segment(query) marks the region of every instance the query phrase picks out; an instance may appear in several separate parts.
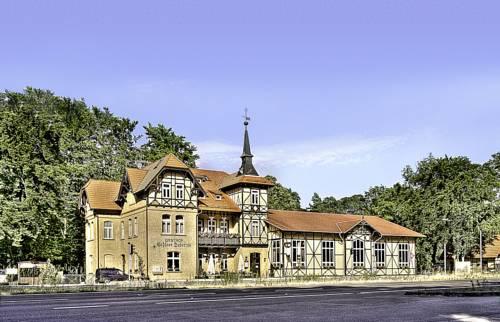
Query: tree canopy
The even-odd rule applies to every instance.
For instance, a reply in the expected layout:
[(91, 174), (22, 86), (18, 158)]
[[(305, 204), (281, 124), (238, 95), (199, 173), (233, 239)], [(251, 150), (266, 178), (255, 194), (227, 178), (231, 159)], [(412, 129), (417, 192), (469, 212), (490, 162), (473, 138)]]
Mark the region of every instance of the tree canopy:
[(301, 210), (300, 201), (300, 197), (298, 193), (289, 188), (287, 188), (280, 184), (275, 177), (269, 175), (265, 177), (274, 183), (275, 185), (269, 189), (268, 194), (268, 206), (270, 209), (283, 210)]
[(195, 167), (199, 157), (196, 153), (197, 149), (192, 143), (188, 142), (184, 136), (179, 136), (170, 128), (168, 128), (161, 124), (154, 126), (148, 122), (148, 125), (144, 127), (147, 142), (141, 146), (141, 150), (144, 160), (151, 161), (157, 160), (169, 153), (174, 153), (182, 161), (190, 167)]
[(315, 212), (345, 213), (356, 214), (362, 214), (366, 213), (366, 201), (364, 195), (358, 194), (338, 199), (334, 197), (326, 197), (323, 199), (315, 192), (309, 206), (309, 210)]
[(415, 169), (408, 166), (403, 169), (403, 181), (390, 187), (376, 186), (371, 188), (363, 195), (356, 195), (337, 200), (333, 197), (320, 198), (318, 194), (313, 195), (310, 206), (310, 211), (317, 211), (343, 213), (374, 214), (424, 234), (427, 238), (417, 239), (417, 262), (420, 269), (429, 269), (437, 263), (443, 260), (443, 245), (446, 241), (451, 256), (460, 259), (479, 249), (479, 229), (483, 231), (485, 242), (500, 232), (500, 200), (499, 196), (500, 186), (500, 154), (496, 152), (489, 161), (481, 165), (473, 163), (466, 157), (446, 157), (437, 158), (431, 155), (419, 162)]
[(13, 264), (20, 260), (33, 259), (50, 259), (54, 264), (79, 265), (84, 259), (83, 220), (77, 211), (79, 191), (89, 178), (113, 180), (120, 180), (127, 165), (132, 161), (145, 157), (149, 160), (162, 156), (167, 152), (172, 152), (192, 166), (197, 158), (193, 145), (163, 126), (146, 126), (147, 143), (137, 148), (139, 136), (133, 135), (138, 122), (115, 116), (107, 108), (90, 107), (82, 100), (60, 97), (49, 91), (28, 88), (23, 92), (0, 92), (0, 265)]

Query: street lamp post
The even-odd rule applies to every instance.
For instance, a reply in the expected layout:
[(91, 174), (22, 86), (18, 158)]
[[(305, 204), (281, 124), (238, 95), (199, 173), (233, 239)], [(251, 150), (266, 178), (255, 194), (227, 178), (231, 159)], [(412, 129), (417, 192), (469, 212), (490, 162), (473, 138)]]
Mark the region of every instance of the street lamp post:
[[(445, 239), (444, 244), (444, 251), (443, 255), (444, 265), (444, 272), (446, 275), (447, 271), (447, 242)], [(442, 221), (446, 223), (446, 222), (451, 221), (445, 217), (441, 219), (443, 220)]]
[(483, 271), (483, 255), (482, 238), (482, 231), (480, 226), (478, 224), (479, 234), (480, 242), (479, 240), (480, 248), (480, 273), (484, 272)]

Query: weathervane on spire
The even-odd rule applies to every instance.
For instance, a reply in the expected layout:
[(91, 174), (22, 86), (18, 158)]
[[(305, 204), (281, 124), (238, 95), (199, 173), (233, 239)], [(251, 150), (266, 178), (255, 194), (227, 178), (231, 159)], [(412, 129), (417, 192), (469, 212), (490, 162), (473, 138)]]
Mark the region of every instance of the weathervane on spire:
[(248, 115), (248, 108), (245, 108), (245, 115), (241, 116), (244, 118), (244, 125), (246, 126), (248, 125), (248, 121), (250, 121), (251, 120), (249, 116)]

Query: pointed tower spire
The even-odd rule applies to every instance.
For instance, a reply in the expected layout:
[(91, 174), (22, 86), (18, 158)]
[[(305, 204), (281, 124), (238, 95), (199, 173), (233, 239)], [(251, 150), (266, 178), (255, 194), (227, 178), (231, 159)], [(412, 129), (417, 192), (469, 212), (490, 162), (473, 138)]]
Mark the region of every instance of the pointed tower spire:
[(238, 176), (245, 175), (253, 175), (258, 176), (258, 174), (252, 163), (253, 156), (251, 152), (248, 131), (247, 127), (250, 119), (247, 114), (248, 110), (245, 108), (244, 122), (245, 130), (244, 135), (244, 139), (243, 152), (241, 156), (242, 162), (241, 166), (238, 172)]

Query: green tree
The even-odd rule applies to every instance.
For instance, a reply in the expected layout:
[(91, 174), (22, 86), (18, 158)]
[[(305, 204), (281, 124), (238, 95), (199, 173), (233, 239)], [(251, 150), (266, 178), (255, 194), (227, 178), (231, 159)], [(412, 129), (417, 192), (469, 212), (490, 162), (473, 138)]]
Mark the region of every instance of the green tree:
[(141, 146), (141, 152), (144, 160), (153, 161), (160, 159), (169, 153), (173, 153), (181, 160), (190, 167), (196, 167), (196, 161), (200, 158), (196, 152), (197, 148), (183, 136), (178, 135), (170, 128), (168, 128), (161, 124), (154, 126), (149, 123), (144, 128), (146, 132), (146, 138), (147, 142)]
[(269, 189), (268, 196), (268, 204), (270, 209), (283, 210), (300, 210), (300, 197), (298, 193), (289, 188), (287, 188), (280, 184), (275, 177), (269, 175), (265, 177), (274, 183), (275, 185)]
[(88, 108), (84, 101), (55, 96), (52, 92), (28, 88), (23, 93), (9, 92), (0, 93), (0, 265), (13, 264), (19, 260), (36, 259), (49, 259), (56, 264), (79, 265), (83, 259), (83, 220), (79, 215), (77, 202), (80, 189), (89, 178), (120, 179), (127, 162), (133, 158), (135, 138), (132, 133), (137, 122), (113, 116), (107, 109)]
[(343, 214), (347, 213), (354, 214), (366, 214), (366, 201), (364, 195), (358, 194), (338, 199), (334, 197), (330, 196), (323, 199), (316, 193), (314, 193), (309, 206), (309, 210), (315, 212), (338, 213)]
[(371, 212), (402, 225), (425, 234), (427, 238), (417, 239), (417, 262), (420, 268), (426, 269), (443, 260), (443, 243), (448, 243), (448, 249), (456, 259), (460, 259), (476, 250), (479, 244), (479, 226), (483, 227), (486, 239), (490, 238), (498, 231), (498, 185), (499, 181), (495, 171), (495, 157), (487, 163), (483, 165), (472, 163), (467, 157), (448, 157), (436, 158), (431, 155), (425, 159), (419, 162), (416, 168), (406, 167), (403, 171), (403, 184), (397, 184), (390, 188), (379, 187), (371, 188), (366, 194)]

